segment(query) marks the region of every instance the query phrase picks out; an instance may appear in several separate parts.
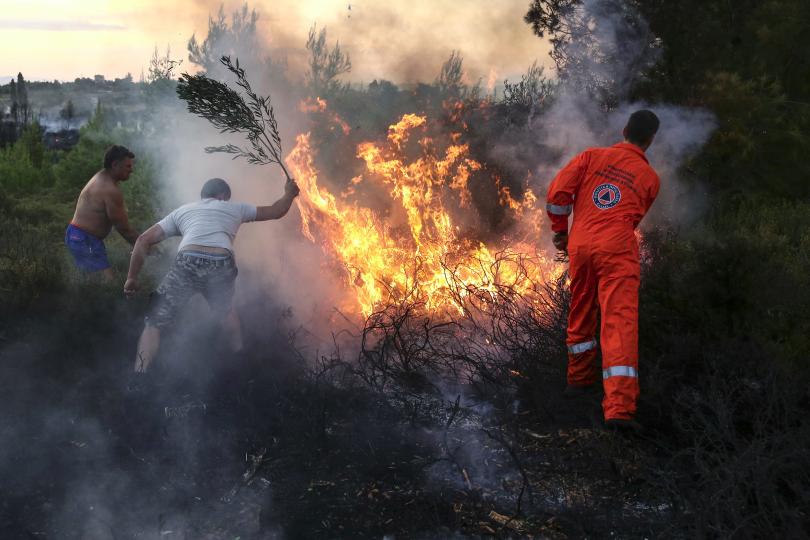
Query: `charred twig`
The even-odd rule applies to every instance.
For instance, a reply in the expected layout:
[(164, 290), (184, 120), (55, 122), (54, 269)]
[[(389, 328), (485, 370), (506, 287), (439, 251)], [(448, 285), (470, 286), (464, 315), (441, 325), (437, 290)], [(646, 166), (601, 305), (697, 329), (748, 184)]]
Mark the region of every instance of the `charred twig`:
[[(527, 491), (530, 499), (532, 498), (528, 476), (526, 471), (513, 447), (501, 437), (492, 433), (490, 430), (486, 429), (481, 429), (488, 437), (502, 445), (508, 452), (519, 471), (522, 477), (522, 482), (520, 491), (518, 496), (514, 515), (511, 519), (513, 520), (522, 513), (522, 502), (524, 495)], [(508, 522), (502, 525), (506, 527)]]
[(262, 464), (268, 448), (263, 446), (255, 455), (248, 456), (250, 464), (246, 471), (241, 475), (241, 482), (237, 482), (221, 500), (226, 503), (230, 503), (242, 487), (248, 484), (255, 475), (259, 468)]
[(452, 451), (450, 450), (448, 438), (450, 428), (460, 410), (460, 401), (461, 395), (459, 394), (456, 399), (450, 416), (446, 422), (443, 437), (443, 450), (446, 457), (444, 458), (455, 466), (465, 483), (469, 491), (472, 491), (472, 483), (466, 470), (457, 460), (455, 456), (456, 452), (462, 447), (460, 446)]
[[(564, 340), (569, 292), (565, 285), (566, 273), (549, 283), (535, 283), (529, 269), (538, 265), (530, 256), (504, 249), (491, 260), (479, 260), (461, 267), (449, 259), (442, 262), (447, 291), (459, 312), (431, 313), (420, 292), (417, 266), (406, 290), (394, 290), (381, 281), (379, 286), (387, 291), (387, 297), (368, 318), (361, 333), (361, 347), (357, 373), (362, 380), (379, 390), (384, 390), (391, 383), (418, 383), (424, 391), (437, 376), (463, 380), (477, 389), (480, 396), (508, 396), (521, 387), (533, 393), (536, 406), (552, 415), (533, 381), (544, 380), (550, 373), (558, 374), (565, 364)], [(480, 277), (481, 286), (470, 284), (469, 271)]]
[(444, 432), (443, 437), (445, 453), (446, 451), (449, 455), (449, 447), (448, 438), (449, 430), (458, 413), (460, 409), (460, 395), (458, 395), (455, 401), (451, 414), (446, 423)]
[(244, 92), (248, 100), (226, 84), (208, 77), (204, 74), (190, 75), (186, 73), (182, 74), (177, 89), (178, 96), (185, 101), (190, 112), (208, 120), (222, 133), (240, 133), (246, 136), (251, 147), (245, 148), (231, 144), (205, 147), (207, 153), (221, 152), (233, 154), (235, 158), (242, 157), (252, 164), (278, 164), (282, 169), (287, 179), (292, 179), (283, 162), (280, 136), (270, 96), (259, 96), (253, 90), (238, 60), (233, 64), (229, 56), (223, 56), (220, 61), (237, 79), (236, 83)]

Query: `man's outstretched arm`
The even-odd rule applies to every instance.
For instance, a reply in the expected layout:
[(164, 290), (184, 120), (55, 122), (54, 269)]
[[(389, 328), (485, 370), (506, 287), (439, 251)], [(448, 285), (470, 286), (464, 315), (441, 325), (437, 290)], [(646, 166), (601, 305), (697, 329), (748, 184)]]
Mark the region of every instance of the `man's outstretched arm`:
[(150, 247), (164, 240), (166, 236), (160, 225), (155, 224), (137, 238), (132, 252), (128, 274), (124, 289), (125, 295), (130, 296), (134, 295), (138, 288), (138, 276)]
[(299, 195), (300, 189), (294, 180), (288, 180), (285, 185), (285, 194), (277, 201), (269, 206), (263, 206), (257, 207), (257, 212), (255, 221), (264, 221), (268, 220), (279, 219), (285, 215), (289, 210), (295, 197)]

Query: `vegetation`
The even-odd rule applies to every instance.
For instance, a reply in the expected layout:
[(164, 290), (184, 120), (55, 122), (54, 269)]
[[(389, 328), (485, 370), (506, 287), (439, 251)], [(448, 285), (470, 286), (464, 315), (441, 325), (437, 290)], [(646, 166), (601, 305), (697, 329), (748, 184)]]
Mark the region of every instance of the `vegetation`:
[[(47, 302), (50, 295), (66, 292), (73, 279), (72, 263), (62, 244), (64, 230), (72, 215), (77, 194), (88, 180), (101, 169), (104, 152), (113, 143), (127, 145), (136, 152), (136, 168), (129, 181), (122, 186), (131, 220), (137, 227), (142, 228), (154, 222), (157, 202), (155, 195), (155, 170), (149, 155), (141, 151), (143, 144), (135, 133), (114, 126), (103, 108), (98, 108), (91, 122), (81, 128), (79, 143), (69, 151), (45, 150), (42, 140), (42, 129), (35, 123), (27, 126), (17, 142), (0, 151), (0, 226), (3, 232), (0, 248), (0, 322), (5, 323), (17, 318), (31, 310), (43, 307), (39, 301)], [(121, 269), (128, 259), (128, 245), (114, 234), (108, 241), (111, 259)]]
[(339, 43), (336, 43), (330, 51), (327, 44), (327, 28), (322, 28), (318, 33), (314, 25), (310, 28), (306, 48), (310, 52), (309, 71), (307, 77), (307, 83), (312, 93), (325, 97), (332, 97), (346, 87), (337, 77), (351, 71), (351, 62), (348, 54), (341, 50)]
[[(670, 487), (687, 511), (682, 525), (696, 537), (764, 537), (775, 533), (795, 537), (808, 536), (808, 517), (798, 509), (810, 505), (810, 482), (805, 449), (810, 442), (810, 366), (808, 362), (810, 317), (808, 238), (810, 173), (805, 157), (810, 151), (810, 46), (800, 22), (810, 18), (810, 4), (799, 0), (752, 2), (695, 1), (674, 3), (639, 0), (620, 2), (601, 0), (587, 6), (621, 16), (617, 28), (650, 28), (644, 42), (658, 53), (655, 63), (633, 72), (627, 98), (710, 108), (719, 122), (713, 137), (689, 166), (692, 174), (710, 187), (711, 205), (701, 224), (688, 231), (661, 231), (647, 238), (648, 257), (641, 295), (642, 357), (645, 407), (679, 475)], [(570, 27), (590, 18), (584, 2), (567, 0), (560, 2), (534, 1), (525, 19), (538, 34), (552, 37), (555, 61), (565, 70), (581, 65), (582, 49), (572, 47)], [(612, 81), (597, 81), (597, 95), (616, 96), (622, 92)], [(596, 55), (606, 65), (612, 65), (610, 54)]]
[(223, 133), (240, 133), (246, 136), (252, 149), (244, 149), (231, 144), (214, 147), (206, 147), (207, 153), (222, 152), (245, 158), (251, 164), (278, 164), (290, 179), (283, 162), (281, 140), (270, 96), (260, 97), (252, 90), (244, 69), (240, 68), (238, 58), (234, 66), (228, 56), (222, 56), (221, 63), (237, 77), (237, 84), (248, 98), (247, 102), (240, 94), (223, 83), (202, 75), (193, 75), (183, 74), (177, 88), (177, 95), (187, 103), (190, 112), (208, 120)]
[[(488, 169), (470, 176), (473, 205), (493, 236), (510, 223), (496, 203), (499, 189), (488, 180), (494, 170), (516, 198), (521, 195), (527, 170), (552, 157), (529, 130), (570, 84), (586, 91), (606, 112), (630, 101), (708, 108), (717, 118), (717, 129), (703, 149), (684, 165), (683, 176), (709, 188), (709, 206), (701, 220), (687, 229), (663, 228), (645, 234), (641, 307), (642, 422), (650, 428), (648, 455), (655, 455), (654, 466), (634, 477), (670, 496), (676, 530), (689, 537), (799, 537), (808, 536), (810, 415), (810, 161), (810, 42), (804, 34), (810, 6), (805, 0), (703, 1), (534, 0), (525, 18), (538, 35), (551, 39), (559, 77), (553, 82), (534, 64), (518, 82), (506, 82), (502, 100), (481, 97), (478, 85), (465, 83), (462, 55), (454, 50), (434, 81), (405, 90), (385, 79), (357, 88), (338, 80), (351, 69), (350, 58), (337, 44), (329, 50), (325, 28), (309, 34), (310, 72), (303, 82), (290, 81), (281, 66), (256, 57), (256, 13), (245, 7), (228, 22), (222, 10), (210, 20), (208, 37), (189, 41), (189, 61), (205, 69), (206, 76), (186, 77), (180, 85), (225, 74), (218, 60), (225, 54), (250, 58), (250, 66), (269, 65), (271, 74), (304, 96), (329, 98), (329, 111), (308, 113), (319, 167), (349, 181), (359, 168), (352, 151), (359, 141), (382, 135), (401, 114), (422, 111), (437, 119), (436, 132), (446, 133), (466, 124), (462, 140)], [(60, 241), (79, 189), (99, 169), (104, 148), (112, 142), (127, 144), (138, 154), (135, 176), (125, 185), (127, 206), (138, 228), (155, 219), (154, 160), (134, 129), (118, 126), (115, 105), (102, 105), (81, 131), (79, 144), (70, 151), (49, 151), (42, 145), (40, 127), (32, 121), (0, 155), (0, 323), (48, 310), (42, 305), (70, 294), (72, 274)], [(541, 353), (550, 359), (560, 338), (565, 298), (556, 298), (555, 321), (510, 320), (506, 327), (536, 328), (537, 342), (503, 345), (513, 353), (509, 371), (488, 357), (466, 369), (484, 371), (491, 383), (517, 386), (540, 409), (543, 402), (535, 387), (549, 374), (536, 360)], [(134, 83), (119, 82), (120, 95), (143, 101), (173, 93), (175, 62), (156, 53), (142, 94)], [(364, 357), (368, 380), (377, 381), (435, 361), (436, 350), (421, 347), (416, 364), (392, 359), (373, 349)], [(630, 48), (599, 42), (592, 28), (606, 20)], [(79, 115), (80, 101), (65, 99), (59, 84), (47, 83), (47, 92), (59, 93), (65, 116)], [(239, 98), (244, 122), (272, 110), (256, 95), (254, 111)], [(394, 312), (389, 319), (410, 324), (417, 343), (430, 327)], [(115, 240), (109, 248), (119, 269), (126, 263), (127, 247)], [(371, 330), (402, 336), (401, 327), (381, 323)], [(20, 102), (20, 81), (1, 90)], [(505, 145), (516, 149), (522, 160), (497, 152)], [(347, 129), (335, 129), (332, 110), (345, 120)], [(86, 79), (73, 84), (88, 89), (102, 82)], [(523, 373), (527, 380), (516, 384), (510, 373)], [(458, 351), (447, 349), (446, 356), (456, 362)], [(26, 93), (26, 108), (35, 98)]]

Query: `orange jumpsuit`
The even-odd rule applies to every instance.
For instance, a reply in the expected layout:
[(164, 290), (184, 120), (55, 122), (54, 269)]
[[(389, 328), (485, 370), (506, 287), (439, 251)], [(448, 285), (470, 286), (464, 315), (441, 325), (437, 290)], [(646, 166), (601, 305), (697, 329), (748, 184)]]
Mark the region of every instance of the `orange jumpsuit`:
[[(568, 359), (567, 381), (570, 386), (583, 386), (596, 383), (598, 379), (597, 352), (600, 345), (602, 354), (602, 376), (605, 394), (603, 405), (605, 419), (629, 419), (634, 418), (639, 391), (638, 378), (638, 294), (640, 269), (638, 244), (634, 231), (657, 196), (660, 184), (658, 176), (648, 162), (642, 149), (630, 143), (620, 143), (611, 147), (588, 149), (571, 160), (558, 174), (550, 185), (547, 197), (547, 209), (554, 232), (566, 232), (568, 228), (568, 214), (574, 213), (568, 244), (570, 261), (571, 303), (567, 333)], [(597, 318), (601, 308), (600, 344), (596, 343)]]

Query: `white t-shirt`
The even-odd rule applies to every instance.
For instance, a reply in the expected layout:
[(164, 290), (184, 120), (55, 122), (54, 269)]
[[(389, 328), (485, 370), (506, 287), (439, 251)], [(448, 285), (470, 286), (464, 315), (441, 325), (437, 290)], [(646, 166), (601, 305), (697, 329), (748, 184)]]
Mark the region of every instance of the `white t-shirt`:
[(232, 242), (241, 224), (256, 220), (257, 208), (253, 205), (220, 200), (213, 198), (206, 198), (196, 202), (184, 205), (176, 209), (157, 223), (168, 237), (181, 235), (182, 239), (178, 248), (179, 251), (186, 245), (199, 245), (209, 247), (219, 247), (233, 251)]

